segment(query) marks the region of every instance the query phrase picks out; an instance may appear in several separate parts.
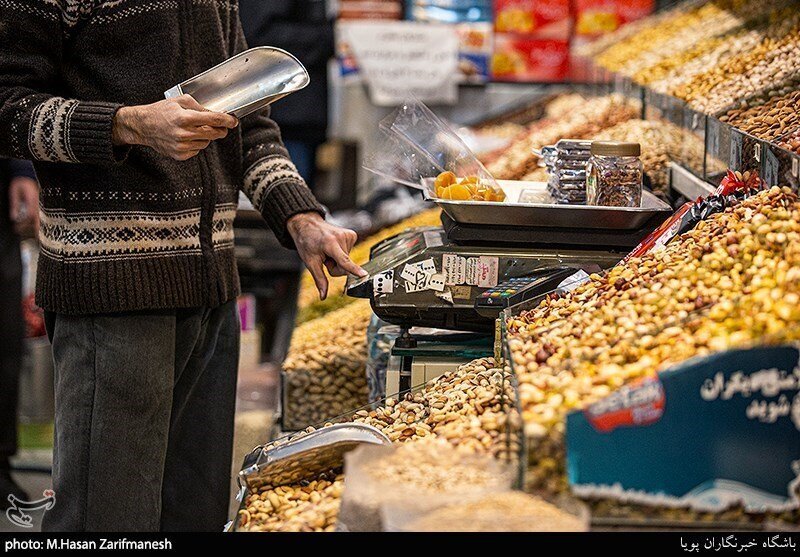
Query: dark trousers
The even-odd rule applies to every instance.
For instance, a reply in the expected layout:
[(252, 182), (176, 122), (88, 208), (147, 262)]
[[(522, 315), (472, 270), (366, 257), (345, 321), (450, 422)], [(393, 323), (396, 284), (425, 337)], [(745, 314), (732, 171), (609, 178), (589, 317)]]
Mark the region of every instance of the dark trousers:
[(15, 454), (17, 447), (17, 411), (19, 378), (22, 362), (24, 327), (21, 307), (22, 285), (22, 267), (20, 257), (20, 248), (18, 239), (0, 221), (0, 466), (4, 466), (10, 456)]
[(236, 383), (239, 349), (239, 319), (235, 301), (217, 308), (163, 311), (78, 317), (48, 314), (46, 318), (55, 360), (55, 434), (53, 482), (57, 505), (44, 515), (44, 531), (221, 531), (228, 517)]

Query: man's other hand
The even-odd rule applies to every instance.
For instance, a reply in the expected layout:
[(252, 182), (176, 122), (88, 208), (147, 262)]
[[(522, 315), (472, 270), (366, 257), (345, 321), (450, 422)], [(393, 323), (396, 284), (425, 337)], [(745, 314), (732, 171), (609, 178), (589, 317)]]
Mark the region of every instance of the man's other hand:
[(302, 213), (291, 217), (287, 223), (287, 228), (295, 243), (298, 253), (312, 275), (322, 301), (327, 297), (328, 281), (323, 269), (327, 268), (331, 276), (342, 276), (349, 274), (362, 277), (368, 274), (350, 259), (349, 254), (357, 239), (356, 233), (350, 230), (338, 227), (327, 222), (317, 213)]
[(39, 208), (38, 185), (36, 181), (27, 177), (16, 177), (11, 180), (9, 186), (9, 216), (14, 226), (15, 231), (18, 235), (35, 237), (38, 233), (39, 219)]
[(234, 116), (206, 110), (189, 95), (183, 95), (175, 98), (163, 100), (152, 104), (119, 108), (115, 118), (113, 130), (113, 141), (115, 145), (142, 145), (150, 147), (159, 153), (180, 161), (184, 161), (195, 156), (209, 145), (212, 141), (226, 137), (228, 130), (235, 128), (239, 122)]

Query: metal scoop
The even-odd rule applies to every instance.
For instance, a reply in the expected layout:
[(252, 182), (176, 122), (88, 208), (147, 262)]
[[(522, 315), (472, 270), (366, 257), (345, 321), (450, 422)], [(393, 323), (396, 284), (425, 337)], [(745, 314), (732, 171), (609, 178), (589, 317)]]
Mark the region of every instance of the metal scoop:
[(165, 92), (165, 98), (173, 98), (185, 94), (191, 95), (197, 102), (210, 111), (227, 113), (241, 118), (307, 86), (310, 80), (307, 70), (293, 55), (281, 49), (272, 47), (256, 47), (238, 54), (214, 67), (176, 86)]
[(261, 446), (246, 456), (242, 469), (239, 474), (239, 484), (254, 492), (264, 485), (277, 486), (295, 483), (304, 479), (312, 478), (323, 472), (343, 466), (345, 454), (361, 444), (390, 445), (390, 440), (375, 427), (357, 423), (342, 423), (323, 428), (271, 449)]

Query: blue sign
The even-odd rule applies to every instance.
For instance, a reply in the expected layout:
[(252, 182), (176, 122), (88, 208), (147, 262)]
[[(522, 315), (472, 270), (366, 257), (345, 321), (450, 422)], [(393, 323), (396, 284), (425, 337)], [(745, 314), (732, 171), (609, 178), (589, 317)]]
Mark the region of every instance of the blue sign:
[(581, 412), (573, 412), (567, 416), (567, 464), (569, 480), (574, 492), (581, 496), (616, 497), (643, 503), (687, 505), (704, 510), (720, 510), (740, 501), (750, 511), (785, 510), (800, 507), (800, 350), (793, 345), (729, 351), (687, 361), (638, 384), (623, 388)]

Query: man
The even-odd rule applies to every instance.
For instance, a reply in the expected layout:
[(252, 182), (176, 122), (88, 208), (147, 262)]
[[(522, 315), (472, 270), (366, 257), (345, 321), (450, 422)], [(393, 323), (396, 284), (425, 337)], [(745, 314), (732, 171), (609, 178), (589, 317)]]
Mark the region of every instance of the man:
[(285, 144), (300, 173), (313, 190), (316, 167), (316, 150), (327, 138), (328, 109), (327, 64), (334, 54), (333, 28), (326, 12), (326, 2), (322, 0), (240, 0), (240, 16), (247, 41), (252, 46), (268, 45), (285, 49), (295, 55), (308, 70), (311, 80), (308, 86), (276, 106), (272, 116), (280, 126)]
[(8, 495), (12, 494), (25, 501), (27, 496), (11, 477), (9, 460), (17, 451), (17, 409), (19, 376), (21, 369), (25, 325), (22, 314), (22, 267), (20, 257), (19, 234), (28, 234), (35, 231), (38, 220), (38, 188), (32, 166), (26, 162), (0, 159), (0, 329), (3, 338), (0, 344), (0, 511), (9, 507)]
[(241, 187), (284, 245), (296, 246), (324, 298), (327, 288), (324, 266), (333, 274), (364, 273), (347, 258), (356, 234), (325, 223), (322, 210), (289, 160), (277, 127), (266, 110), (238, 121), (230, 115), (208, 112), (189, 96), (163, 101), (163, 91), (245, 49), (236, 0), (11, 0), (0, 2), (0, 155), (33, 160), (41, 186), (41, 251), (37, 281), (37, 303), (44, 308), (54, 353), (56, 401), (54, 480), (56, 504), (44, 517), (44, 530), (220, 530), (227, 516), (239, 327), (235, 299), (240, 290), (233, 251), (233, 220)]

